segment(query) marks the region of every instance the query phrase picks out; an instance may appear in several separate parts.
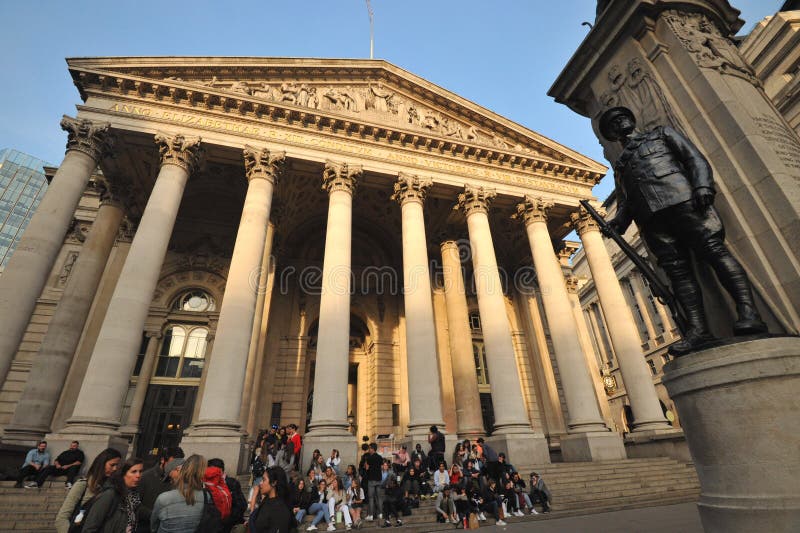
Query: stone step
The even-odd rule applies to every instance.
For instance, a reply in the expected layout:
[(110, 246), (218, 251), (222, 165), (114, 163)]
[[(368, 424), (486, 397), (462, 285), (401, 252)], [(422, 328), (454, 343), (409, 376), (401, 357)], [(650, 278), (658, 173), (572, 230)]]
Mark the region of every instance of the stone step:
[(689, 475), (681, 473), (675, 474), (663, 474), (656, 476), (645, 476), (639, 477), (621, 476), (581, 479), (573, 479), (565, 481), (554, 481), (547, 484), (551, 491), (566, 491), (585, 488), (587, 489), (600, 488), (628, 482), (657, 483), (655, 482), (680, 483), (686, 483), (698, 481), (696, 475)]

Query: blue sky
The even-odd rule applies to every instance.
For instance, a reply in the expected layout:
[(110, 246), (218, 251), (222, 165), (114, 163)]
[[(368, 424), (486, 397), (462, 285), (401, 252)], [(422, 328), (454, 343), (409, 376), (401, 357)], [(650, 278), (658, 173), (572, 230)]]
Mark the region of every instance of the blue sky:
[[(0, 0), (0, 49), (4, 50), (0, 63), (5, 80), (0, 89), (0, 148), (11, 147), (56, 164), (62, 160), (66, 136), (57, 125), (63, 114), (73, 115), (80, 100), (63, 60), (66, 56), (207, 55), (369, 58), (369, 24), (365, 0), (249, 1), (216, 2), (208, 0), (178, 1)], [(547, 91), (588, 30), (581, 22), (593, 22), (596, 0), (372, 0), (375, 22), (375, 58), (384, 59), (606, 164), (588, 121), (547, 97)], [(732, 0), (746, 21), (743, 32), (749, 31), (757, 21), (779, 9), (783, 0)], [(602, 199), (612, 188), (610, 175), (594, 191)]]

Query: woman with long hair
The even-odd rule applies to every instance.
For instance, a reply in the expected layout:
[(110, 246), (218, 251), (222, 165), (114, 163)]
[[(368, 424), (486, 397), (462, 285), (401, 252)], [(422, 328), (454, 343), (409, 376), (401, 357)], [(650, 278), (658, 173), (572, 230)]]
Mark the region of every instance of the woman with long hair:
[(255, 533), (285, 533), (289, 531), (293, 521), (290, 507), (291, 497), (286, 473), (281, 467), (270, 467), (265, 471), (260, 484), (260, 491), (263, 497), (256, 511), (256, 515), (251, 521), (251, 531)]
[(102, 492), (98, 496), (84, 518), (84, 525), (82, 531), (86, 533), (135, 533), (137, 526), (136, 512), (141, 502), (137, 488), (142, 475), (143, 461), (138, 458), (129, 458), (107, 481)]
[(346, 500), (348, 505), (353, 522), (356, 528), (360, 528), (361, 524), (361, 514), (365, 498), (365, 495), (360, 483), (357, 478), (354, 478), (350, 486), (346, 491), (347, 496)]
[[(207, 463), (204, 457), (196, 454), (188, 457), (181, 467), (178, 476), (175, 489), (160, 494), (155, 501), (150, 521), (151, 532), (171, 532), (191, 533), (195, 531), (202, 518), (205, 502), (203, 489), (204, 485), (204, 475), (207, 467)], [(209, 504), (213, 505), (210, 499)]]
[(341, 512), (347, 529), (348, 530), (352, 529), (352, 518), (350, 514), (346, 492), (343, 489), (338, 477), (334, 476), (328, 489), (328, 500), (329, 510), (333, 524), (338, 512)]
[[(121, 461), (121, 454), (117, 449), (108, 448), (96, 456), (89, 468), (86, 478), (81, 478), (73, 484), (56, 517), (55, 526), (58, 533), (68, 533), (71, 522), (75, 517), (75, 513), (81, 509), (92, 498), (99, 494), (107, 480), (118, 468)], [(81, 515), (79, 522), (85, 518)]]
[(452, 465), (457, 465), (462, 468), (463, 462), (467, 456), (463, 443), (458, 442), (456, 445), (455, 449), (453, 453), (452, 461)]
[(354, 479), (358, 478), (357, 473), (356, 466), (351, 464), (346, 467), (346, 471), (342, 477), (343, 488), (346, 490), (349, 489)]
[(306, 480), (301, 478), (298, 481), (292, 496), (291, 509), (295, 516), (295, 520), (299, 523), (302, 522), (312, 502), (314, 488), (311, 486), (307, 487)]

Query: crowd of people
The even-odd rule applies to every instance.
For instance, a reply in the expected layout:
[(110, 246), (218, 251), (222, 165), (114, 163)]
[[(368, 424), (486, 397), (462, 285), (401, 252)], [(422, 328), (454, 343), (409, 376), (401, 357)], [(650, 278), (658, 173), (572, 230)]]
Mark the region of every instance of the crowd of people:
[(66, 476), (68, 492), (55, 521), (58, 533), (85, 532), (124, 533), (170, 532), (283, 533), (299, 529), (335, 531), (341, 522), (347, 531), (377, 520), (383, 527), (402, 526), (404, 519), (425, 499), (435, 499), (435, 512), (439, 522), (451, 522), (459, 528), (473, 527), (492, 514), (497, 525), (503, 525), (506, 515), (538, 514), (533, 505), (541, 503), (543, 512), (549, 512), (550, 494), (543, 480), (534, 472), (527, 484), (502, 453), (497, 453), (481, 438), (457, 443), (449, 468), (444, 456), (445, 438), (435, 425), (430, 428), (427, 454), (419, 443), (410, 454), (405, 445), (391, 452), (391, 458), (379, 455), (377, 443), (363, 443), (359, 464), (344, 465), (336, 448), (326, 455), (314, 449), (309, 464), (300, 467), (302, 440), (294, 424), (282, 429), (274, 426), (260, 435), (251, 460), (251, 480), (248, 499), (238, 479), (226, 475), (224, 461), (194, 454), (187, 457), (179, 446), (165, 449), (154, 466), (146, 470), (140, 458), (123, 458), (118, 450), (109, 447), (94, 458), (84, 477), (77, 478), (85, 458), (76, 441), (52, 463), (44, 440), (28, 453), (16, 484), (20, 487), (28, 476), (36, 479), (25, 488), (40, 487), (49, 476)]

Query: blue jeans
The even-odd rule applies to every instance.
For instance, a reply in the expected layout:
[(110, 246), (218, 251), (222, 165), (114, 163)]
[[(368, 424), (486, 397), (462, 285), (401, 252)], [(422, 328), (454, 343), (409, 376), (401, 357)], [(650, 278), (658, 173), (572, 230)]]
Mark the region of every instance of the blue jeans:
[(312, 522), (315, 526), (324, 519), (326, 523), (331, 524), (331, 518), (328, 503), (323, 503), (318, 502), (311, 505), (308, 510), (309, 515), (317, 513)]
[(302, 523), (303, 520), (307, 513), (307, 509), (299, 509), (297, 513), (295, 514), (295, 518), (298, 523)]

